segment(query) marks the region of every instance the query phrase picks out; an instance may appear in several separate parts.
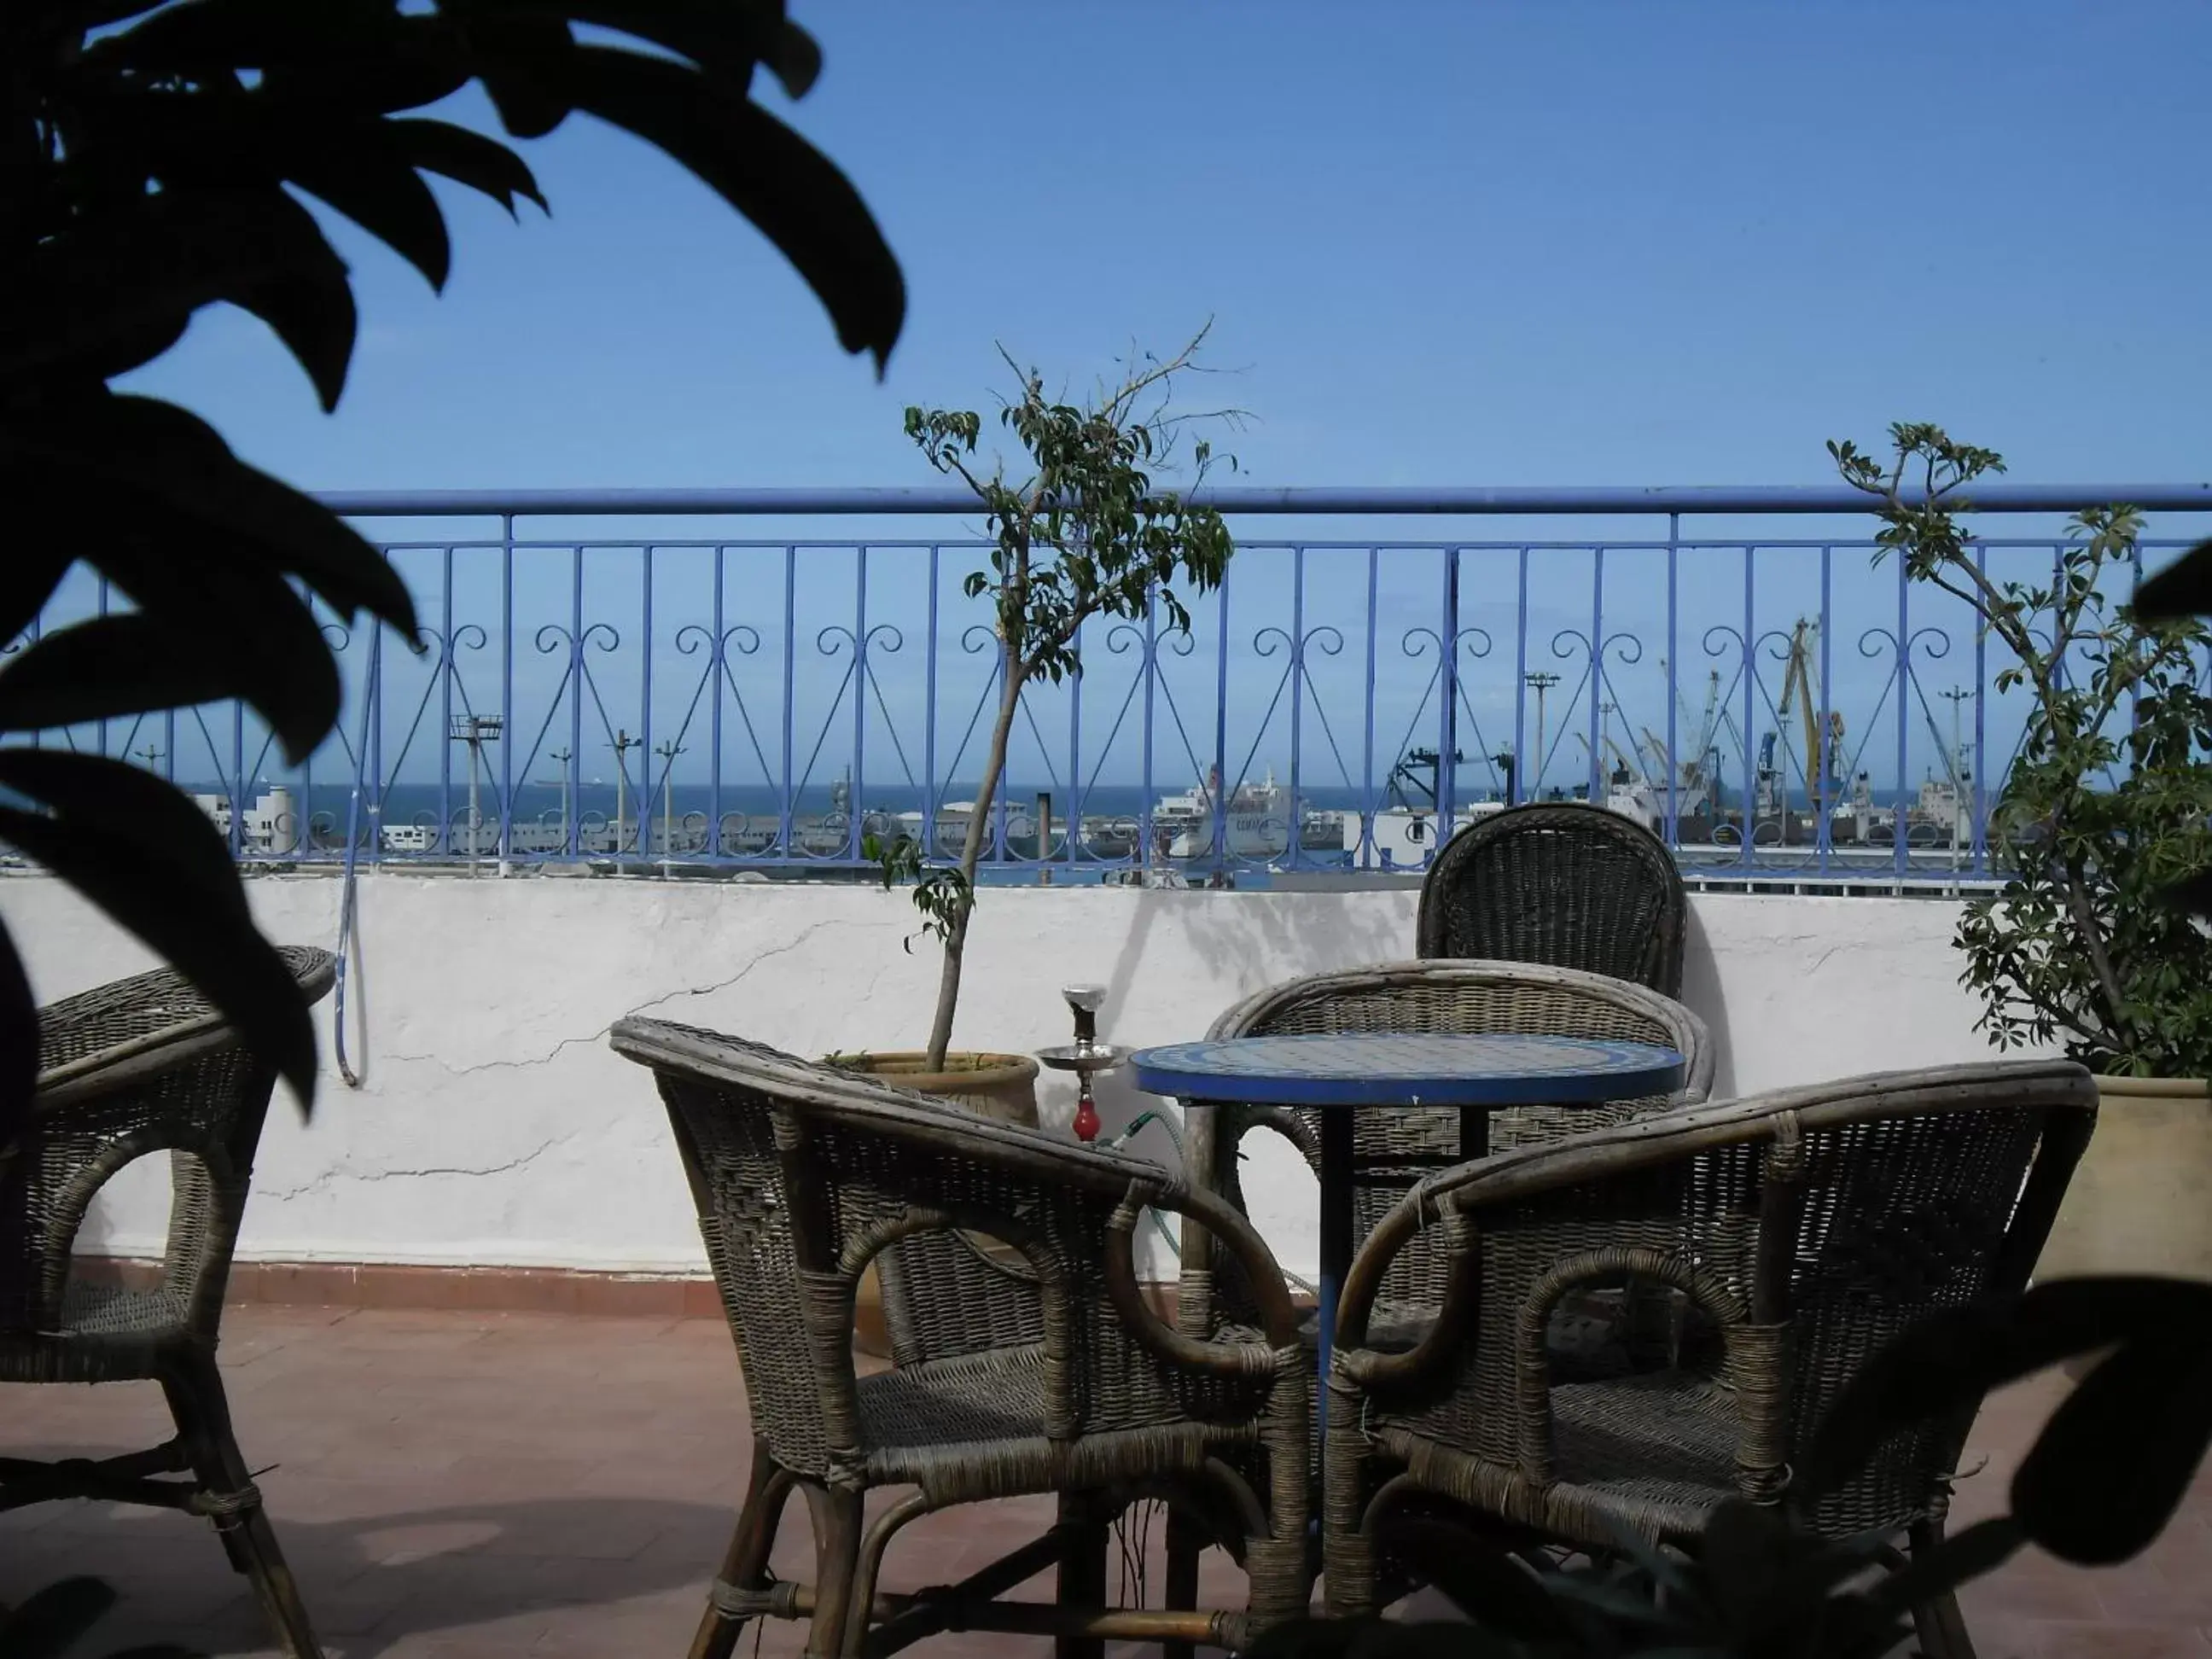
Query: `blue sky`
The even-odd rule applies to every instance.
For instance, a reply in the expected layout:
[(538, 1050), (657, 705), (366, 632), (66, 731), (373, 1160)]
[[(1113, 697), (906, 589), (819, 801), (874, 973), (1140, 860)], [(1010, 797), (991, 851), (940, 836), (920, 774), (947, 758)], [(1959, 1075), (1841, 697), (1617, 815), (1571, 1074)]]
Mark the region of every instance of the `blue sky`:
[[(812, 296), (752, 229), (650, 150), (580, 118), (526, 151), (555, 209), (521, 222), (451, 191), (458, 254), (445, 297), (339, 222), (333, 234), (357, 270), (365, 331), (340, 412), (320, 416), (304, 379), (255, 322), (216, 311), (136, 382), (206, 412), (247, 458), (310, 487), (362, 489), (927, 483), (898, 425), (908, 401), (975, 405), (1003, 382), (993, 343), (1079, 386), (1131, 340), (1170, 346), (1212, 315), (1213, 365), (1238, 372), (1206, 389), (1257, 417), (1233, 445), (1251, 480), (1284, 484), (1823, 483), (1823, 440), (1927, 417), (2004, 452), (2021, 480), (2181, 481), (2212, 472), (2204, 389), (2212, 383), (2212, 174), (2203, 167), (2202, 65), (2212, 60), (2212, 9), (2199, 3), (1595, 3), (1403, 0), (1358, 8), (1284, 0), (797, 2), (826, 51), (827, 72), (790, 118), (843, 165), (876, 209), (908, 272), (910, 319), (884, 381), (840, 352)], [(1692, 634), (1741, 609), (1732, 565)], [(1541, 633), (1586, 609), (1565, 578)], [(1839, 674), (1865, 622), (1835, 631)], [(1857, 586), (1871, 617), (1894, 610), (1877, 588)]]
[(1132, 0), (1115, 5), (799, 0), (828, 69), (792, 118), (844, 165), (875, 207), (909, 276), (911, 318), (884, 384), (838, 352), (813, 299), (749, 228), (647, 149), (580, 118), (529, 151), (555, 210), (521, 223), (457, 195), (459, 257), (447, 296), (352, 234), (366, 330), (344, 404), (319, 417), (303, 380), (251, 320), (213, 313), (143, 382), (210, 412), (247, 456), (319, 488), (901, 483), (919, 473), (897, 425), (907, 401), (969, 402), (996, 383), (993, 341), (1079, 380), (1130, 338), (1171, 343), (1212, 313), (1228, 390), (1261, 418), (1237, 447), (1259, 482), (1569, 483), (1819, 480), (1824, 438), (1925, 416), (2005, 451), (2023, 478), (2200, 477), (2206, 470), (2203, 388), (2212, 377), (2212, 176), (2203, 166), (2202, 66), (2212, 58), (2212, 9), (2197, 3), (1520, 3), (1406, 0), (1356, 9), (1295, 0)]

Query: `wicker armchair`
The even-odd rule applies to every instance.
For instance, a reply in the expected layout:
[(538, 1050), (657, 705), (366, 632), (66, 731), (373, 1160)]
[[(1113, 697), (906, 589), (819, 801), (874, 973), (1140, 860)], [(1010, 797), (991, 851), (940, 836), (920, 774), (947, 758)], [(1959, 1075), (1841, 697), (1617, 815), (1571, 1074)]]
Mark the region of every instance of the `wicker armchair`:
[(1680, 992), (1687, 905), (1679, 867), (1666, 845), (1642, 824), (1609, 809), (1578, 802), (1510, 807), (1468, 826), (1438, 851), (1423, 884), (1417, 924), (1417, 954), (1423, 957), (1485, 958), (1540, 963), (1609, 975), (1676, 997)]
[[(1310, 1595), (1307, 1370), (1291, 1305), (1264, 1243), (1212, 1194), (1185, 1189), (1156, 1164), (1079, 1147), (726, 1036), (655, 1021), (629, 1018), (611, 1034), (617, 1051), (654, 1071), (695, 1196), (705, 1243), (738, 1347), (755, 1425), (752, 1482), (693, 1650), (696, 1659), (726, 1659), (749, 1618), (810, 1618), (809, 1655), (887, 1652), (940, 1630), (991, 1629), (1057, 1633), (1065, 1653), (1092, 1653), (1108, 1638), (1241, 1644), (1253, 1630), (1303, 1612)], [(1031, 1273), (1036, 1324), (1031, 1338), (856, 1376), (851, 1344), (855, 1289), (864, 1267), (896, 1241), (957, 1231), (1014, 1247)], [(1242, 1557), (1251, 1583), (1247, 1610), (1199, 1613), (1103, 1609), (1109, 1524), (1124, 1504), (1164, 1496)], [(1201, 1218), (1256, 1280), (1273, 1284), (1259, 1340), (1211, 1343), (1179, 1335), (1149, 1309), (1136, 1282), (1131, 1234), (1146, 1205)], [(950, 1505), (1045, 1492), (1060, 1495), (1059, 1522), (1044, 1535), (954, 1586), (907, 1596), (878, 1594), (875, 1582), (890, 1539), (917, 1516)], [(774, 1581), (765, 1570), (782, 1510), (795, 1488), (811, 1508), (817, 1569), (811, 1586)], [(995, 1598), (1057, 1562), (1060, 1605), (1044, 1608)], [(865, 1522), (866, 1494), (884, 1486), (911, 1490)], [(1229, 1471), (1229, 1457), (1268, 1472), (1256, 1483)]]
[[(1881, 1075), (1703, 1108), (1467, 1164), (1423, 1183), (1372, 1233), (1346, 1282), (1330, 1383), (1324, 1539), (1331, 1608), (1357, 1613), (1376, 1600), (1378, 1525), (1400, 1502), (1443, 1499), (1507, 1534), (1601, 1553), (1622, 1528), (1693, 1550), (1711, 1509), (1729, 1496), (1790, 1504), (1790, 1472), (1823, 1415), (1869, 1357), (1925, 1313), (2023, 1286), (2094, 1123), (2097, 1091), (2087, 1072), (2068, 1062), (2014, 1062)], [(1712, 1375), (1679, 1370), (1602, 1382), (1563, 1383), (1550, 1373), (1543, 1338), (1552, 1307), (1575, 1287), (1632, 1273), (1668, 1282), (1705, 1309), (1725, 1348)], [(1851, 1482), (1806, 1507), (1802, 1518), (1822, 1534), (1903, 1533), (1917, 1553), (1938, 1541), (1971, 1414), (1894, 1437)], [(1370, 1342), (1370, 1320), (1394, 1256), (1424, 1232), (1450, 1241), (1454, 1291), (1432, 1333), (1411, 1352), (1382, 1352)], [(1923, 1644), (1939, 1659), (1972, 1652), (1949, 1597), (1918, 1612)]]
[[(235, 1570), (246, 1575), (285, 1654), (309, 1659), (319, 1652), (303, 1606), (235, 1439), (216, 1356), (226, 1282), (275, 1073), (182, 976), (165, 969), (131, 978), (50, 1006), (40, 1012), (40, 1078), (30, 1125), (0, 1164), (0, 1382), (40, 1383), (154, 1380), (161, 1383), (179, 1432), (161, 1447), (94, 1462), (0, 1459), (0, 1510), (54, 1498), (82, 1498), (172, 1508), (213, 1520)], [(139, 1288), (71, 1277), (71, 1244), (94, 1195), (117, 1171), (141, 1157), (167, 1151), (172, 1161), (173, 1195), (167, 1247), (157, 1281)], [(319, 950), (283, 951), (303, 994), (317, 1000), (331, 984), (335, 959)]]

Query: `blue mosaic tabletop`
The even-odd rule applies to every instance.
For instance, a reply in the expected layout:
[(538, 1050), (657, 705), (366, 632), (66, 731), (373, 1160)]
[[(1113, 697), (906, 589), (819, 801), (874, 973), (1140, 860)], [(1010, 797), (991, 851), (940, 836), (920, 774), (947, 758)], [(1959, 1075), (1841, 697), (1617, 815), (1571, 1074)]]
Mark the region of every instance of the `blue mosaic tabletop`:
[(1679, 1087), (1686, 1065), (1682, 1055), (1669, 1048), (1642, 1043), (1517, 1034), (1479, 1035), (1358, 1033), (1260, 1036), (1189, 1042), (1140, 1050), (1129, 1061), (1137, 1085), (1151, 1093), (1188, 1098), (1281, 1105), (1392, 1107), (1571, 1103), (1664, 1094)]

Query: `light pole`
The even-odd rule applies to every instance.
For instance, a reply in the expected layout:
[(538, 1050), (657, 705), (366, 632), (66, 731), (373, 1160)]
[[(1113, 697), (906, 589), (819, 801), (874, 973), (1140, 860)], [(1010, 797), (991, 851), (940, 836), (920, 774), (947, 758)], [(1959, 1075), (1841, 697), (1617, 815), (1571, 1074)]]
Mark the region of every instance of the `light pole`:
[(503, 727), (502, 716), (471, 714), (453, 717), (450, 735), (452, 740), (467, 744), (469, 754), (469, 856), (472, 875), (481, 850), (480, 778), (483, 746), (501, 738)]
[(1540, 799), (1542, 778), (1547, 758), (1546, 745), (1546, 695), (1548, 690), (1559, 684), (1559, 677), (1556, 672), (1534, 671), (1525, 674), (1525, 684), (1535, 691), (1537, 703), (1537, 741), (1535, 748), (1535, 775), (1531, 781), (1531, 787), (1534, 793), (1531, 799)]
[(565, 854), (569, 847), (570, 800), (570, 775), (568, 764), (573, 758), (572, 750), (561, 750), (550, 752), (549, 758), (559, 766), (559, 833), (561, 851)]
[(672, 768), (675, 757), (687, 750), (671, 738), (656, 747), (654, 752), (664, 760), (662, 848), (664, 864), (672, 856), (674, 818), (672, 803)]
[(617, 809), (612, 854), (618, 860), (627, 839), (627, 752), (641, 744), (642, 739), (631, 738), (625, 730), (618, 730), (617, 737), (611, 745), (615, 753), (617, 765)]
[(1969, 781), (1964, 758), (1960, 724), (1960, 706), (1976, 694), (1966, 687), (1953, 686), (1938, 694), (1952, 706), (1952, 742), (1947, 761), (1947, 772), (1954, 787), (1954, 802), (1949, 832), (1952, 847), (1952, 868), (1960, 868), (1961, 832), (1960, 814), (1972, 811), (1968, 799)]

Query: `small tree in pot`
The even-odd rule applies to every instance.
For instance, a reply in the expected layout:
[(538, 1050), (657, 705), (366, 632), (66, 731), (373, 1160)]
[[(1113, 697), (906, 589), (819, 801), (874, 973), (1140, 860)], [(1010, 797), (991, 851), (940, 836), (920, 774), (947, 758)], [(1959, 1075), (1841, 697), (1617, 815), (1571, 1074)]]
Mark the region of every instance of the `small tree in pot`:
[(2152, 620), (2108, 599), (2107, 585), (2131, 583), (2139, 563), (2140, 515), (2117, 504), (2081, 513), (2047, 581), (2032, 585), (1994, 580), (1958, 525), (1962, 489), (2003, 467), (1996, 453), (1956, 442), (1933, 424), (1893, 427), (1893, 459), (1886, 465), (1847, 442), (1829, 445), (1843, 477), (1874, 497), (1885, 524), (1877, 541), (1905, 559), (1908, 574), (1963, 599), (2014, 659), (1995, 677), (1999, 691), (2025, 687), (2031, 701), (2023, 742), (1991, 805), (1988, 844), (2005, 885), (1966, 904), (1956, 938), (1967, 962), (1961, 979), (1982, 1000), (1978, 1024), (1997, 1048), (2059, 1046), (2105, 1078), (2108, 1110), (2043, 1260), (2045, 1271), (2212, 1271), (2212, 1231), (2191, 1190), (2212, 1157), (2212, 1125), (2203, 1079), (2212, 1077), (2212, 938), (2163, 893), (2212, 870), (2212, 702), (2203, 684), (2212, 634), (2194, 619)]
[[(923, 1066), (927, 1074), (946, 1073), (976, 881), (1024, 687), (1041, 677), (1054, 684), (1080, 672), (1079, 630), (1094, 617), (1140, 619), (1153, 607), (1171, 630), (1188, 629), (1189, 617), (1176, 586), (1200, 595), (1218, 586), (1234, 544), (1221, 514), (1188, 497), (1218, 461), (1204, 439), (1194, 439), (1183, 467), (1181, 440), (1193, 423), (1236, 419), (1236, 410), (1181, 413), (1171, 404), (1176, 381), (1195, 371), (1205, 329), (1171, 357), (1135, 356), (1121, 378), (1081, 404), (1048, 395), (1042, 376), (1006, 360), (1018, 375), (1018, 394), (1001, 407), (1000, 421), (1024, 452), (1026, 479), (1009, 483), (1003, 459), (986, 470), (975, 459), (984, 423), (977, 412), (908, 407), (904, 428), (934, 470), (965, 483), (986, 510), (991, 567), (966, 577), (965, 593), (990, 601), (1000, 650), (998, 702), (984, 765), (957, 864), (939, 866), (913, 837), (871, 838), (865, 848), (890, 880), (912, 878), (924, 931), (940, 939), (945, 951), (939, 994)], [(1187, 472), (1184, 489), (1162, 489), (1161, 474)]]

